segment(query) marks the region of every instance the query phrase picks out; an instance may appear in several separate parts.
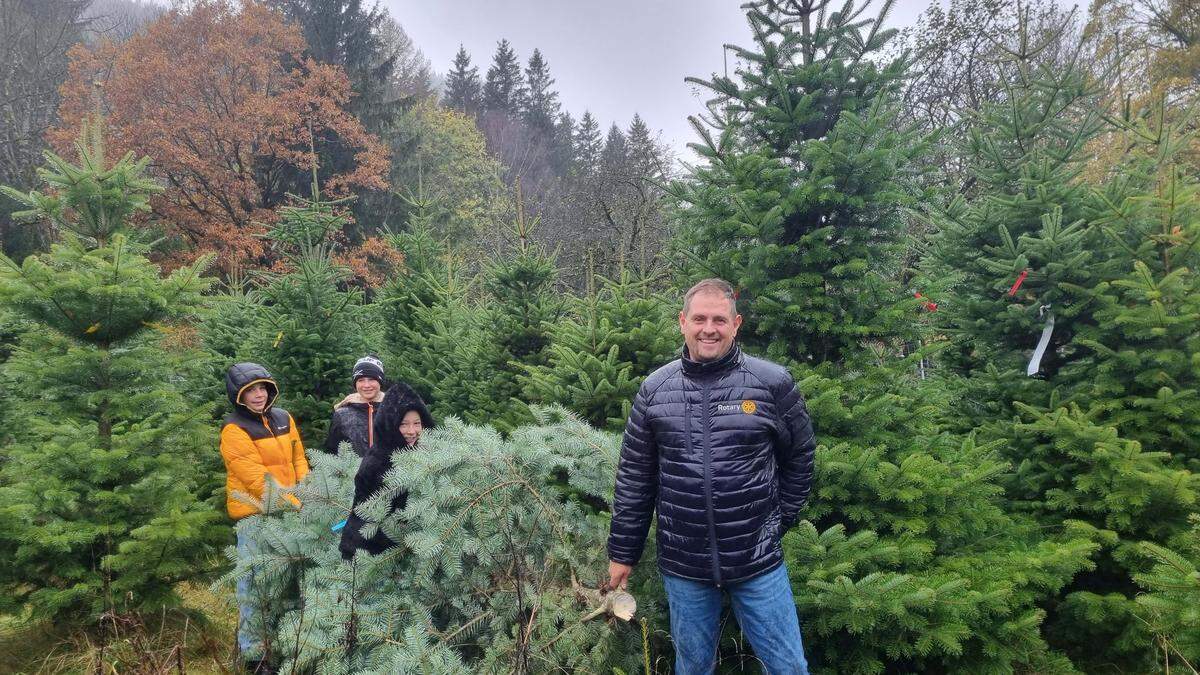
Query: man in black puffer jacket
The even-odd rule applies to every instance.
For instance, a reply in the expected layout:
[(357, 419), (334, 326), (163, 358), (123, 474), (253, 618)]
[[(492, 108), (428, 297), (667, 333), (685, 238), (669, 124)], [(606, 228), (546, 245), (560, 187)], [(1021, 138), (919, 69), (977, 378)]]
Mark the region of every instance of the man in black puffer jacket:
[(608, 551), (610, 559), (609, 588), (623, 588), (630, 572), (641, 556), (653, 513), (657, 510), (658, 563), (668, 595), (677, 674), (710, 673), (715, 669), (722, 590), (728, 590), (738, 623), (768, 673), (807, 674), (797, 614), (781, 550), (781, 535), (796, 523), (811, 489), (815, 440), (807, 408), (786, 368), (744, 354), (734, 342), (741, 321), (732, 287), (726, 281), (711, 279), (699, 283), (686, 293), (679, 324), (686, 344), (683, 357), (655, 371), (644, 381), (634, 401), (620, 454)]

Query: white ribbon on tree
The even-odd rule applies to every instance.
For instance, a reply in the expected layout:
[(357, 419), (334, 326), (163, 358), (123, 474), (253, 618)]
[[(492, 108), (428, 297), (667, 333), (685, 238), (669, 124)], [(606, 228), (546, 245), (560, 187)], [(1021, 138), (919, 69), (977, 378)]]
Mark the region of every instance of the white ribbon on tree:
[[(1039, 372), (1041, 361), (1048, 346), (1052, 335), (1055, 324), (1055, 318), (1053, 313), (1048, 313), (1040, 338), (1030, 361), (1027, 367), (1027, 376), (1034, 376)], [(1039, 309), (1039, 316), (1045, 313), (1050, 306), (1046, 304)]]

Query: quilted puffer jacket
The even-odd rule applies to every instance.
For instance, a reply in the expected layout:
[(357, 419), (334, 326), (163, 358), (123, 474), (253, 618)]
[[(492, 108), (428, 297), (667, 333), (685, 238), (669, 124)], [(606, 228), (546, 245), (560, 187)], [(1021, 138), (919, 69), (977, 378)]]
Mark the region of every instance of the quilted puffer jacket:
[[(265, 487), (265, 477), (268, 473), (281, 486), (290, 487), (302, 480), (310, 470), (295, 421), (287, 411), (273, 405), (278, 395), (278, 385), (264, 366), (246, 362), (232, 365), (226, 376), (226, 391), (234, 411), (225, 417), (220, 435), (220, 449), (227, 471), (227, 511), (234, 520), (259, 512), (256, 507), (236, 496), (240, 492), (261, 501)], [(263, 383), (270, 394), (266, 408), (261, 414), (255, 413), (242, 403), (242, 395), (251, 385)], [(288, 494), (289, 501), (300, 505), (295, 497)]]
[(608, 551), (611, 561), (632, 565), (640, 559), (653, 512), (657, 511), (658, 565), (663, 573), (720, 586), (744, 581), (773, 570), (782, 562), (781, 537), (797, 520), (811, 489), (815, 440), (806, 405), (791, 376), (782, 366), (744, 354), (736, 344), (727, 355), (713, 362), (697, 362), (685, 356), (653, 372), (640, 387), (628, 419), (619, 461)]
[(324, 448), (326, 452), (336, 455), (341, 442), (349, 442), (354, 452), (361, 457), (366, 455), (375, 444), (374, 431), (374, 419), (384, 398), (382, 390), (373, 401), (368, 401), (356, 392), (349, 395), (335, 406)]

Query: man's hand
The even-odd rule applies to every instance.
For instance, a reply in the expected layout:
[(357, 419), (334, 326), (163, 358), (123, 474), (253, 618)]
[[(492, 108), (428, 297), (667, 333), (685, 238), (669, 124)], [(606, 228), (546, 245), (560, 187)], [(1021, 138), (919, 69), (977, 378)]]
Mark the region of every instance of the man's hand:
[(604, 590), (626, 590), (628, 578), (632, 570), (631, 566), (616, 562), (610, 560), (609, 569), (609, 578)]

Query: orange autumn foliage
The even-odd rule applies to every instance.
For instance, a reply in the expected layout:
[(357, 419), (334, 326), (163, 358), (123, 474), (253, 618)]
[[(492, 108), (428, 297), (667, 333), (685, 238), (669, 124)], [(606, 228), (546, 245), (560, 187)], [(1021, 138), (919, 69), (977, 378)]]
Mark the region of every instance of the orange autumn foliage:
[[(1107, 111), (1116, 120), (1141, 118), (1153, 125), (1179, 125), (1178, 131), (1189, 135), (1190, 141), (1180, 157), (1195, 169), (1200, 169), (1200, 122), (1194, 113), (1200, 102), (1200, 0), (1092, 0), (1083, 37), (1091, 43), (1094, 59), (1101, 65), (1097, 69), (1108, 86)], [(1089, 143), (1092, 156), (1083, 176), (1092, 183), (1103, 184), (1111, 179), (1137, 149), (1137, 145), (1118, 123)], [(1174, 163), (1162, 163), (1164, 181), (1170, 181)]]
[(153, 171), (167, 188), (152, 201), (153, 212), (175, 239), (173, 258), (179, 262), (209, 251), (216, 252), (223, 267), (270, 265), (270, 253), (260, 235), (275, 218), (275, 209), (287, 201), (288, 181), (309, 173), (324, 144), (334, 143), (354, 149), (355, 165), (340, 173), (321, 172), (322, 192), (336, 199), (356, 188), (386, 189), (387, 149), (344, 109), (351, 96), (350, 83), (341, 68), (302, 58), (306, 46), (300, 31), (267, 7), (252, 1), (204, 0), (170, 11), (125, 43), (103, 43), (94, 49), (78, 46), (71, 51), (70, 75), (61, 89), (60, 126), (47, 133), (50, 143), (59, 153), (70, 150), (84, 121), (98, 111), (104, 114), (106, 142), (116, 156), (128, 151), (151, 158)]
[(404, 256), (394, 247), (379, 237), (368, 237), (357, 247), (346, 252), (335, 255), (335, 261), (349, 268), (357, 283), (366, 287), (379, 287), (404, 268)]
[[(404, 254), (380, 237), (374, 236), (368, 237), (357, 246), (348, 246), (344, 235), (336, 234), (328, 242), (331, 246), (331, 258), (333, 263), (348, 270), (351, 284), (363, 289), (378, 288), (404, 270), (405, 260)], [(268, 269), (274, 274), (287, 274), (295, 271), (296, 267), (286, 259), (279, 258), (274, 260)]]

